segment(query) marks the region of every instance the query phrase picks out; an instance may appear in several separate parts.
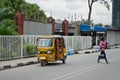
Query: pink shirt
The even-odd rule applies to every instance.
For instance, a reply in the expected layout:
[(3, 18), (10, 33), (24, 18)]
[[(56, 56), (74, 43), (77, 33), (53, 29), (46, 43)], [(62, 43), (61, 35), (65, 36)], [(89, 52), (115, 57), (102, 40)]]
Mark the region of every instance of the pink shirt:
[(99, 46), (101, 51), (104, 51), (106, 49), (107, 41), (105, 40), (103, 41), (101, 41)]

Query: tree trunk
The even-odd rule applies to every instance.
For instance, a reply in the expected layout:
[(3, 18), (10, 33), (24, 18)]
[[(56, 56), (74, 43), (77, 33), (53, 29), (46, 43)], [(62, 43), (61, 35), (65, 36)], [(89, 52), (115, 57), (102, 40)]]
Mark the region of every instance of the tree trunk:
[(89, 11), (88, 18), (88, 22), (90, 25), (91, 15), (92, 9), (93, 8), (89, 7)]
[(88, 14), (88, 23), (90, 24), (91, 19), (92, 7), (92, 6), (94, 2), (94, 0), (88, 0), (89, 13)]

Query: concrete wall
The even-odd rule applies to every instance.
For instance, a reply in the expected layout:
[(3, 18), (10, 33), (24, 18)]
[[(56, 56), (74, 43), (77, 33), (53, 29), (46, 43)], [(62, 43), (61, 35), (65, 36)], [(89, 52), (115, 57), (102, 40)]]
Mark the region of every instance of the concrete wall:
[(29, 21), (24, 21), (24, 35), (51, 35), (52, 33), (52, 24), (46, 23), (35, 22)]
[(72, 24), (70, 24), (68, 28), (69, 28), (68, 31), (70, 33), (74, 33), (75, 36), (76, 34), (76, 24), (74, 23)]
[(116, 31), (110, 30), (107, 32), (107, 40), (110, 46), (111, 45), (120, 44), (120, 31)]
[(77, 33), (75, 31), (75, 26), (74, 28), (70, 27), (69, 26), (69, 31), (68, 29), (69, 33), (75, 33), (73, 34)]

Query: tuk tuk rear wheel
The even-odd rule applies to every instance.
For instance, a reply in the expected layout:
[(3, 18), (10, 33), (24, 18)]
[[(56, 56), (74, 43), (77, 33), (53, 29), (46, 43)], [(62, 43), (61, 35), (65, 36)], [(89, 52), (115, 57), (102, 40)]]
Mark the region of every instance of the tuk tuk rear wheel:
[(66, 59), (63, 59), (62, 62), (64, 65), (66, 63)]

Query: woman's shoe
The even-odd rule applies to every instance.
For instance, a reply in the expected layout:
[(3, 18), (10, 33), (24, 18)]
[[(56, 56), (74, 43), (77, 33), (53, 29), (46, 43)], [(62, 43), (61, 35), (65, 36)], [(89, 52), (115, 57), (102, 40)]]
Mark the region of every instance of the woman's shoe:
[(97, 63), (100, 63), (100, 61), (97, 61)]

